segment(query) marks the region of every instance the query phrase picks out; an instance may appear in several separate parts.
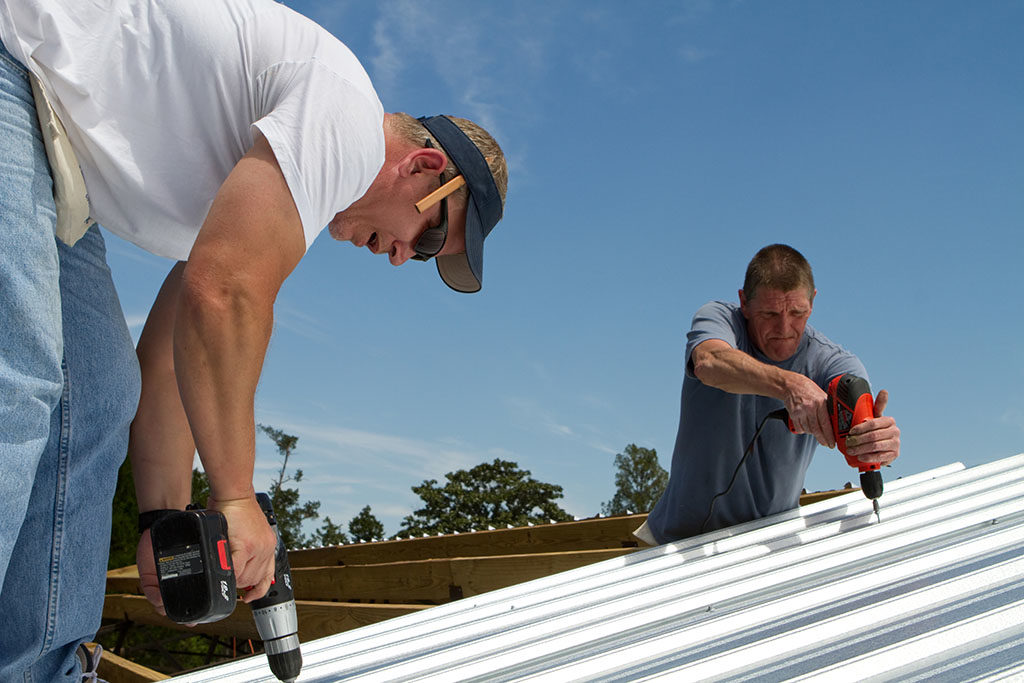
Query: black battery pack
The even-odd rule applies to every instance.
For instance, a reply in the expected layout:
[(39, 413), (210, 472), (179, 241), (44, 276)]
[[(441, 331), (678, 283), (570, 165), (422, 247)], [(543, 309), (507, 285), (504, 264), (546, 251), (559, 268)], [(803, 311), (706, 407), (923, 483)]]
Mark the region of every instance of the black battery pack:
[(219, 620), (231, 614), (236, 604), (237, 590), (228, 541), (226, 520), (220, 512), (200, 509), (191, 509), (163, 516), (150, 527), (159, 588), (167, 617), (178, 623), (205, 623)]

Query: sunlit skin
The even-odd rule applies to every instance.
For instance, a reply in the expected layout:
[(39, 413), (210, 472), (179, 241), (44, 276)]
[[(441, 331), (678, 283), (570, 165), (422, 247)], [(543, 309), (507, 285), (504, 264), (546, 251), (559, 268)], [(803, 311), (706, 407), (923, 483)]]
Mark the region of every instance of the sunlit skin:
[(782, 291), (777, 289), (761, 288), (755, 292), (754, 298), (748, 300), (741, 289), (739, 293), (742, 311), (747, 321), (748, 334), (755, 345), (766, 357), (775, 362), (785, 361), (795, 353), (799, 345), (813, 307), (813, 300), (816, 290), (812, 292), (802, 288), (789, 291)]
[[(342, 212), (336, 214), (329, 224), (329, 232), (333, 239), (350, 242), (360, 248), (365, 247), (375, 254), (387, 254), (392, 265), (402, 265), (413, 256), (415, 243), (427, 228), (438, 225), (441, 219), (441, 202), (419, 213), (414, 205), (440, 186), (440, 177), (448, 163), (447, 156), (437, 148), (426, 147), (389, 135), (386, 147), (384, 165), (366, 193)], [(447, 238), (441, 256), (465, 252), (465, 199), (461, 191), (447, 197), (448, 225)]]
[[(757, 348), (772, 361), (781, 362), (793, 356), (797, 351), (813, 307), (815, 292), (803, 288), (787, 291), (761, 287), (749, 301), (739, 290), (741, 309), (747, 321), (748, 334)], [(880, 390), (874, 403), (874, 417), (852, 428), (846, 444), (848, 454), (864, 462), (877, 462), (886, 466), (899, 456), (900, 431), (892, 417), (882, 415), (888, 401), (888, 391)], [(791, 376), (815, 397), (811, 400), (795, 391), (786, 397), (785, 401), (798, 432), (814, 434), (822, 445), (833, 447), (835, 442), (824, 405), (824, 392), (808, 380)], [(803, 405), (815, 406), (811, 411), (802, 410)]]
[[(411, 214), (386, 226), (377, 221), (363, 221), (346, 213), (336, 215), (329, 225), (329, 231), (332, 238), (339, 241), (347, 241), (360, 248), (367, 247), (373, 254), (387, 254), (391, 264), (399, 267), (415, 255), (414, 245), (427, 228), (438, 224), (440, 220), (440, 204), (430, 208), (423, 215), (416, 212), (413, 201), (407, 205)], [(440, 256), (465, 252), (465, 205), (460, 199), (448, 198), (448, 234)]]

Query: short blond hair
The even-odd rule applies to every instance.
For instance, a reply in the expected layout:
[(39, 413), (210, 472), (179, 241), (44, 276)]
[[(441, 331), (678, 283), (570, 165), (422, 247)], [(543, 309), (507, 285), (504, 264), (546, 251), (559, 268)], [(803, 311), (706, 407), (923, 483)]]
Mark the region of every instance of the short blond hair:
[[(448, 116), (475, 145), (486, 159), (504, 208), (508, 179), (507, 163), (499, 145), (489, 133), (479, 125), (468, 119), (452, 116)], [(443, 151), (443, 147), (417, 119), (405, 113), (398, 112), (391, 114), (389, 121), (392, 131), (407, 141), (418, 146), (423, 146), (425, 140), (429, 138), (434, 146)], [(441, 178), (444, 183), (461, 172), (450, 158)], [(452, 195), (461, 196), (463, 201), (467, 201), (467, 187), (463, 186)]]

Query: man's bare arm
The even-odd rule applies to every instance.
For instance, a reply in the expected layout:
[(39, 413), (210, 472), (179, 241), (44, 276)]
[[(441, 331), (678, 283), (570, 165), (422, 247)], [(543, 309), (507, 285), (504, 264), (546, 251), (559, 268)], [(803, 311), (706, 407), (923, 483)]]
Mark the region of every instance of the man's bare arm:
[(827, 447), (834, 447), (835, 443), (827, 410), (825, 392), (806, 376), (763, 363), (748, 354), (733, 347), (723, 340), (711, 339), (698, 344), (691, 353), (694, 374), (704, 384), (735, 394), (753, 394), (775, 398), (783, 402), (798, 433), (810, 433), (821, 444)]
[[(182, 509), (191, 501), (191, 473), (195, 447), (178, 391), (173, 361), (173, 329), (183, 263), (178, 263), (170, 272), (160, 290), (139, 339), (137, 350), (143, 380), (139, 406), (130, 431), (129, 449), (138, 504), (141, 512), (162, 509)], [(136, 556), (143, 593), (160, 612), (164, 613), (156, 577), (156, 570), (148, 530), (142, 534)]]
[(139, 339), (137, 350), (143, 380), (139, 406), (131, 428), (128, 452), (132, 462), (137, 499), (142, 512), (159, 509), (183, 509), (190, 501), (191, 472), (195, 447), (178, 391), (173, 359), (173, 329), (183, 263), (177, 263), (169, 273), (158, 294)]
[(228, 519), (229, 534), (239, 586), (256, 586), (246, 597), (247, 602), (264, 595), (273, 575), (274, 537), (255, 499), (252, 483), (255, 445), (254, 397), (272, 329), (274, 300), (281, 286), (304, 254), (305, 242), (300, 219), (284, 177), (267, 141), (258, 134), (253, 147), (238, 163), (220, 188), (182, 272), (173, 333), (174, 364), (180, 395), (195, 442), (211, 485), (210, 507), (222, 511)]

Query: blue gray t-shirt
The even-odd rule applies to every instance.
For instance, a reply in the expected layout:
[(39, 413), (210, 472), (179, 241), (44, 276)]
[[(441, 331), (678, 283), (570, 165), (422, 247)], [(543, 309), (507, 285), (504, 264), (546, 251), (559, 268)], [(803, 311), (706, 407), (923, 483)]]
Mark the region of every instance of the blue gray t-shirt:
[[(686, 369), (682, 388), (681, 413), (668, 487), (648, 517), (647, 524), (657, 540), (664, 543), (774, 514), (797, 506), (805, 475), (817, 443), (811, 434), (793, 435), (782, 421), (772, 419), (765, 424), (751, 453), (737, 473), (737, 466), (760, 421), (770, 412), (785, 406), (779, 400), (751, 394), (733, 394), (702, 384), (692, 372), (691, 353), (698, 344), (711, 339), (720, 339), (764, 363), (805, 375), (823, 388), (838, 374), (851, 373), (867, 379), (867, 372), (858, 358), (807, 325), (796, 353), (784, 362), (773, 362), (761, 353), (748, 337), (746, 321), (738, 304), (714, 300), (701, 307), (695, 314), (686, 344)], [(727, 490), (735, 471), (737, 475), (730, 491), (710, 504), (717, 494)]]

